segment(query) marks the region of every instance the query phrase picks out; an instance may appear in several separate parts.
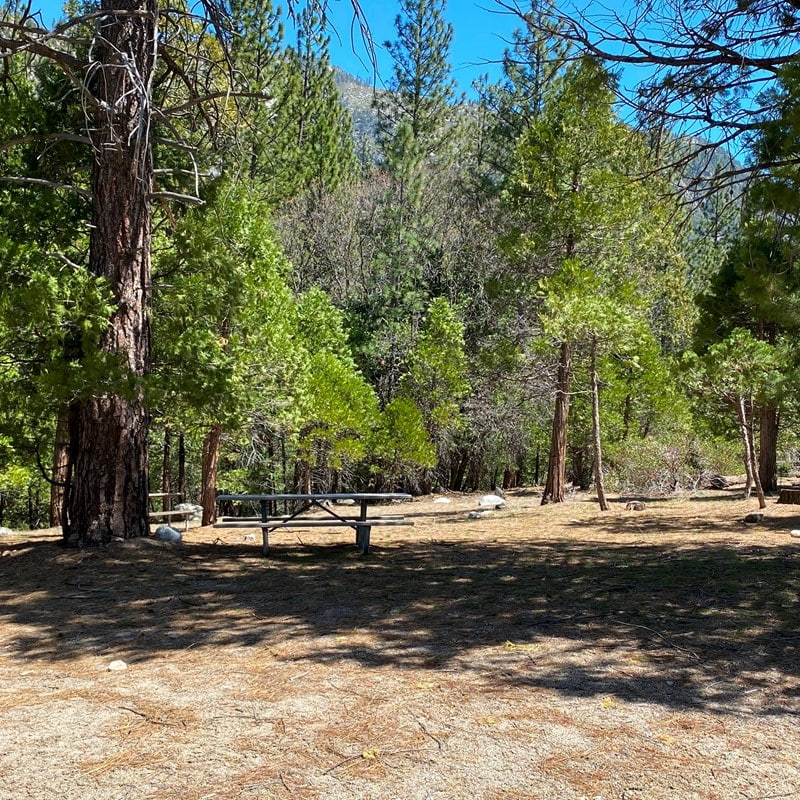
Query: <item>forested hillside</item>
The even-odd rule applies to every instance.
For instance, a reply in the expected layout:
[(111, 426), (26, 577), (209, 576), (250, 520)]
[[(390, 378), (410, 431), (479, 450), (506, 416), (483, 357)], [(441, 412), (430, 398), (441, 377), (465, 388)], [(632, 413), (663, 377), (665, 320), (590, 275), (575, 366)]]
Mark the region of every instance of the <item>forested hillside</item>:
[(779, 65), (760, 114), (749, 124), (747, 162), (732, 158), (724, 145), (668, 127), (664, 117), (622, 115), (614, 70), (567, 31), (557, 14), (532, 3), (506, 55), (501, 81), (476, 86), (478, 99), (467, 103), (457, 90), (448, 60), (453, 31), (443, 18), (444, 0), (399, 0), (393, 66), (380, 92), (331, 68), (320, 4), (294, 5), (296, 25), (270, 3), (236, 2), (209, 19), (163, 10), (156, 30), (154, 1), (132, 3), (83, 4), (53, 36), (22, 6), (5, 3), (0, 33), (0, 526), (63, 526), (66, 543), (84, 545), (147, 533), (147, 492), (178, 491), (203, 505), (210, 522), (217, 492), (399, 490), (421, 493), (541, 484), (544, 502), (563, 502), (571, 486), (594, 487), (602, 508), (608, 493), (669, 492), (696, 487), (711, 475), (744, 473), (761, 500), (795, 464), (798, 309), (796, 120), (797, 67)]

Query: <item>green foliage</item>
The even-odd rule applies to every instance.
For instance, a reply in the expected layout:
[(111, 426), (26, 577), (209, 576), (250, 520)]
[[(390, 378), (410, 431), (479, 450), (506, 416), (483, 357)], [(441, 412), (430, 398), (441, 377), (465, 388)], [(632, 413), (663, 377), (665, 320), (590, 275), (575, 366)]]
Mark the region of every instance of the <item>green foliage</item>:
[(469, 391), (469, 383), (467, 379), (467, 363), (464, 351), (464, 325), (457, 319), (452, 307), (445, 298), (437, 298), (431, 302), (419, 336), (408, 356), (407, 369), (401, 380), (400, 395), (411, 398), (422, 412), (427, 429), (435, 439), (444, 431), (457, 429), (461, 423), (459, 404)]
[(154, 359), (156, 368), (152, 383), (151, 403), (182, 424), (223, 424), (227, 427), (240, 427), (256, 404), (268, 409), (278, 417), (288, 412), (288, 403), (277, 389), (291, 379), (297, 359), (293, 344), (293, 322), (294, 300), (286, 281), (288, 266), (269, 224), (267, 209), (248, 193), (246, 185), (233, 186), (223, 182), (211, 189), (205, 206), (188, 212), (180, 221), (173, 234), (172, 248), (164, 251), (156, 265), (154, 300)]
[(366, 443), (371, 431), (378, 423), (378, 402), (375, 393), (357, 369), (348, 346), (343, 316), (320, 290), (312, 289), (299, 300), (297, 312), (298, 343), (307, 353), (303, 380), (297, 395), (302, 423), (300, 446), (305, 458), (311, 461), (313, 452), (324, 453), (333, 467), (339, 469), (345, 464), (363, 460), (367, 454)]
[(677, 490), (694, 490), (701, 487), (704, 476), (717, 474), (726, 475), (734, 474), (741, 469), (740, 444), (732, 445), (731, 440), (710, 438), (707, 434), (699, 435), (689, 427), (674, 427), (650, 435), (626, 440), (623, 444), (606, 448), (610, 463), (609, 476), (610, 485), (617, 491), (623, 494), (667, 495)]
[(569, 59), (571, 49), (559, 35), (558, 24), (550, 14), (551, 9), (548, 4), (532, 0), (530, 10), (526, 16), (526, 29), (513, 31), (511, 47), (505, 51), (502, 66), (502, 81), (495, 86), (478, 86), (482, 105), (490, 110), (485, 139), (481, 151), (482, 167), (486, 172), (486, 189), (491, 192), (502, 186), (513, 169), (515, 144), (542, 113), (551, 85), (564, 70)]
[(390, 483), (397, 481), (403, 476), (421, 467), (433, 467), (436, 463), (436, 451), (428, 436), (422, 414), (413, 401), (402, 397), (396, 397), (384, 408), (379, 423), (370, 440), (370, 449), (377, 471)]
[(353, 178), (357, 170), (350, 117), (341, 105), (330, 65), (328, 50), (329, 41), (311, 7), (304, 9), (296, 19), (297, 40), (294, 46), (285, 46), (281, 11), (270, 2), (253, 4), (247, 0), (237, 0), (232, 9), (238, 30), (232, 49), (238, 83), (234, 88), (247, 94), (247, 100), (240, 103), (237, 117), (238, 129), (232, 136), (234, 145), (230, 154), (232, 171), (239, 172), (244, 159), (244, 170), (251, 181), (257, 182), (263, 198), (274, 206), (307, 190), (321, 191), (332, 189)]
[(443, 19), (445, 0), (399, 0), (400, 11), (395, 20), (398, 40), (383, 43), (393, 61), (393, 79), (388, 82), (389, 93), (380, 94), (376, 101), (379, 114), (379, 141), (386, 160), (396, 170), (399, 163), (408, 165), (436, 154), (446, 144), (450, 132), (447, 127), (450, 105), (455, 97), (455, 83), (450, 76), (449, 52), (453, 36), (453, 27)]
[(684, 361), (692, 388), (697, 392), (715, 397), (727, 404), (735, 404), (740, 396), (751, 402), (768, 402), (778, 394), (785, 375), (785, 364), (781, 350), (762, 340), (756, 339), (747, 329), (735, 328), (724, 340), (711, 346), (702, 357), (687, 353)]

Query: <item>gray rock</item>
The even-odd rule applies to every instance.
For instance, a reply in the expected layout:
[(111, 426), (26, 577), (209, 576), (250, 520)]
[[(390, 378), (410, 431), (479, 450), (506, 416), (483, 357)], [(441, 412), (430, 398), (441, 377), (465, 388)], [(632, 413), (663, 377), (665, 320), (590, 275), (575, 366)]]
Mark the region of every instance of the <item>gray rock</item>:
[(433, 503), (438, 504), (450, 504), (453, 502), (450, 498), (444, 497), (438, 497), (433, 500)]
[(187, 518), (193, 521), (202, 520), (203, 506), (189, 503), (180, 503), (175, 506), (175, 510), (191, 512), (191, 516)]
[(482, 507), (486, 507), (498, 509), (502, 509), (506, 507), (506, 503), (504, 498), (496, 494), (489, 494), (479, 498), (478, 504)]
[(629, 501), (626, 505), (626, 510), (631, 511), (641, 511), (645, 510), (646, 504), (641, 501)]
[(760, 512), (755, 512), (748, 514), (744, 517), (743, 522), (750, 524), (762, 522), (764, 518), (764, 513)]
[(182, 541), (182, 535), (178, 530), (167, 525), (159, 525), (155, 532), (155, 537), (162, 541), (178, 543)]
[(718, 474), (710, 474), (703, 477), (700, 487), (708, 489), (719, 490), (726, 489), (728, 486), (728, 481), (722, 476)]
[(469, 513), (469, 518), (474, 520), (481, 519), (491, 514), (492, 509), (487, 509), (479, 511), (473, 511)]
[(8, 536), (13, 534), (13, 533), (12, 529), (5, 527), (0, 527), (0, 536)]
[(800, 530), (796, 529), (794, 529), (790, 531), (790, 535), (795, 538), (800, 538)]

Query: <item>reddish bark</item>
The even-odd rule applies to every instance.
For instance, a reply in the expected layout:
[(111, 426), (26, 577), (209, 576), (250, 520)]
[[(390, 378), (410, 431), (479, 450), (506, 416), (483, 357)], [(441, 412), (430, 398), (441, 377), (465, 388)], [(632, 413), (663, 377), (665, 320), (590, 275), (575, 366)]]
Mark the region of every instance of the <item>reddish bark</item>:
[(572, 353), (570, 345), (562, 342), (558, 370), (555, 403), (547, 477), (542, 499), (542, 504), (563, 502), (565, 498), (566, 482), (567, 434), (570, 400), (571, 368)]
[(201, 502), (203, 508), (202, 521), (203, 526), (213, 524), (216, 520), (216, 505), (218, 461), (222, 430), (222, 426), (218, 424), (213, 426), (205, 438), (203, 444)]
[[(153, 180), (152, 156), (149, 138), (149, 90), (154, 60), (155, 0), (102, 0), (101, 9), (109, 14), (99, 20), (95, 51), (95, 65), (90, 88), (96, 99), (94, 124), (91, 130), (94, 159), (92, 170), (92, 219), (89, 260), (90, 272), (106, 280), (116, 303), (100, 346), (121, 374), (125, 387), (98, 391), (94, 396), (77, 400), (72, 410), (71, 449), (73, 465), (64, 531), (66, 542), (77, 545), (98, 544), (115, 537), (145, 536), (148, 532), (148, 416), (140, 383), (150, 364), (150, 329), (149, 324), (151, 217), (149, 203)], [(140, 12), (133, 16), (115, 16), (114, 11)]]

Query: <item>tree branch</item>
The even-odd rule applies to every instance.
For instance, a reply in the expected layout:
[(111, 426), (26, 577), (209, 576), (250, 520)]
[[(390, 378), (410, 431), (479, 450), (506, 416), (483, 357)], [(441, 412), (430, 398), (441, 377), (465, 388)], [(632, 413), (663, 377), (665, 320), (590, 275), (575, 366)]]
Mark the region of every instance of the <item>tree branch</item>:
[(72, 185), (48, 180), (44, 179), (20, 176), (4, 176), (0, 175), (0, 181), (17, 184), (28, 184), (47, 187), (62, 190), (68, 190), (73, 191), (88, 201), (91, 196), (88, 191)]

